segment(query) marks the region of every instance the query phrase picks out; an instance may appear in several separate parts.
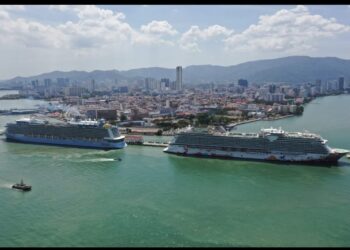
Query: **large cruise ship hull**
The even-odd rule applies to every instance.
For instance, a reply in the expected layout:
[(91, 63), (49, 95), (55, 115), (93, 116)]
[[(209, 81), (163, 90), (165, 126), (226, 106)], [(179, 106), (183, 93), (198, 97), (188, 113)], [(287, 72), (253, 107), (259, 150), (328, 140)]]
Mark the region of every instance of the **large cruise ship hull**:
[(187, 147), (180, 145), (170, 145), (164, 149), (164, 152), (169, 153), (187, 156), (205, 157), (216, 158), (234, 159), (249, 160), (268, 161), (287, 162), (295, 163), (316, 164), (336, 164), (339, 159), (347, 153), (341, 152), (335, 152), (328, 154), (309, 154), (311, 153), (303, 154), (290, 154), (274, 152), (268, 153), (264, 153), (233, 151), (227, 151), (215, 149), (204, 149), (191, 147)]
[(24, 135), (16, 134), (12, 134), (6, 133), (6, 138), (9, 142), (10, 141), (33, 144), (42, 144), (56, 146), (74, 147), (85, 148), (99, 149), (108, 150), (117, 149), (121, 149), (127, 146), (127, 145), (124, 141), (113, 143), (115, 142), (101, 141), (93, 141), (74, 139), (55, 139), (40, 137), (33, 137)]

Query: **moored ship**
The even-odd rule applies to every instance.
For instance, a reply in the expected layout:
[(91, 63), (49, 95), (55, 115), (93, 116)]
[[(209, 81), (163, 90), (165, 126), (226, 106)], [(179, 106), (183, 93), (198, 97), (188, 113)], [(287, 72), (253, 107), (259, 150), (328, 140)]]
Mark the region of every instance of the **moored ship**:
[(32, 118), (24, 118), (16, 121), (16, 123), (8, 123), (5, 134), (8, 141), (12, 141), (25, 143), (44, 144), (62, 146), (79, 147), (101, 149), (120, 149), (126, 147), (127, 145), (124, 140), (125, 137), (120, 134), (118, 128), (107, 123), (103, 120), (97, 121), (87, 121), (83, 120), (79, 121), (72, 121), (65, 123), (48, 123), (50, 122)]
[(270, 128), (268, 129), (262, 129), (257, 133), (219, 133), (197, 132), (190, 131), (178, 133), (164, 150), (164, 152), (185, 155), (229, 158), (259, 160), (287, 162), (314, 163), (336, 163), (343, 156), (349, 152), (348, 150), (331, 148), (327, 145), (327, 141), (319, 135), (307, 132), (286, 132), (281, 129)]

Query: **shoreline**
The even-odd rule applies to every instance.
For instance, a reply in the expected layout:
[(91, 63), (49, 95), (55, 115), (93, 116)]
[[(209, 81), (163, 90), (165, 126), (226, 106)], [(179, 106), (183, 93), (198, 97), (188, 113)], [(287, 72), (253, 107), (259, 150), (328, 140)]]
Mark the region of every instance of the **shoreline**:
[(273, 118), (260, 118), (252, 120), (248, 120), (237, 123), (233, 126), (233, 129), (239, 126), (240, 125), (241, 125), (254, 122), (261, 121), (272, 121), (288, 118), (297, 116), (298, 115), (289, 114), (291, 115), (286, 115)]

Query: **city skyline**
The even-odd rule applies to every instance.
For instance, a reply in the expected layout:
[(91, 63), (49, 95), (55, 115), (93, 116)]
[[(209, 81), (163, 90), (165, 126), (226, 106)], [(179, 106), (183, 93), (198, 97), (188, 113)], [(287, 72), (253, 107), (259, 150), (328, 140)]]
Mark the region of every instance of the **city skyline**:
[(138, 6), (124, 5), (69, 5), (38, 5), (34, 6), (2, 5), (0, 9), (0, 51), (2, 55), (0, 75), (0, 79), (4, 80), (17, 76), (29, 76), (57, 70), (63, 71), (76, 70), (88, 71), (117, 69), (122, 70), (147, 67), (159, 67), (174, 68), (179, 65), (185, 66), (209, 64), (227, 66), (256, 60), (277, 58), (295, 55), (303, 55), (319, 57), (331, 56), (350, 59), (348, 42), (350, 34), (349, 6), (293, 5), (212, 5), (208, 6), (176, 5), (142, 5)]

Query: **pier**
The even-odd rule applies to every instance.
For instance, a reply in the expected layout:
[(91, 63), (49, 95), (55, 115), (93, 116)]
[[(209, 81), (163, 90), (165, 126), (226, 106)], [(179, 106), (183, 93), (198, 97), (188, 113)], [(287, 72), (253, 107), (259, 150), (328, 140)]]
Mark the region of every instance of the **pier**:
[(145, 146), (162, 147), (167, 147), (168, 145), (168, 143), (157, 141), (144, 141), (144, 139), (142, 136), (136, 135), (125, 135), (125, 142), (129, 145), (138, 145)]
[(255, 122), (263, 119), (259, 118), (256, 118), (258, 119), (245, 120), (240, 122), (234, 123), (232, 123), (226, 126), (227, 127), (225, 128), (230, 130), (235, 128), (239, 125), (241, 125), (243, 124)]
[(168, 145), (168, 143), (160, 142), (145, 142), (141, 145), (146, 146), (162, 147), (167, 147)]
[(8, 110), (0, 110), (0, 115), (15, 115), (32, 114), (39, 113), (39, 110), (37, 109), (12, 109)]

